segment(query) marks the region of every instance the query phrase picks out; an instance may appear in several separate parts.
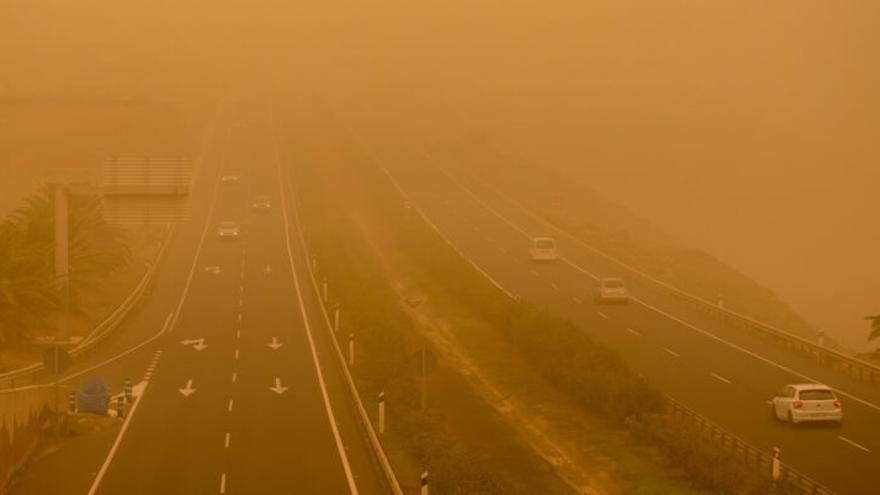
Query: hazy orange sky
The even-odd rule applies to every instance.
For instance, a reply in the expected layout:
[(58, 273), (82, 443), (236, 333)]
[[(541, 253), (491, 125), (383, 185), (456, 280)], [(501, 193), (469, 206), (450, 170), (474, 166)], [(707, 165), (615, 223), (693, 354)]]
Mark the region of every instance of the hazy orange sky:
[(377, 88), (432, 115), (420, 123), (427, 137), (487, 128), (497, 142), (546, 166), (569, 172), (668, 231), (683, 244), (703, 247), (774, 289), (812, 321), (856, 346), (867, 331), (864, 315), (880, 312), (880, 231), (877, 220), (880, 209), (880, 96), (880, 2), (870, 0), (838, 2), (793, 0), (764, 1), (628, 0), (503, 1), (499, 0), (350, 1), (216, 1), (0, 0), (0, 94), (73, 94), (95, 96), (197, 97), (215, 93), (220, 81), (250, 81), (272, 85), (308, 83), (364, 95), (364, 87)]

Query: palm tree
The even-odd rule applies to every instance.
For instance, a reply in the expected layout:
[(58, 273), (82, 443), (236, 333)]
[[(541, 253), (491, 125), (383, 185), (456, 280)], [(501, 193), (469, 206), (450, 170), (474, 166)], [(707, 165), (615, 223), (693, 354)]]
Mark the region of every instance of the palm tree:
[(871, 321), (871, 325), (872, 329), (868, 337), (869, 342), (870, 341), (880, 337), (880, 314), (872, 316), (868, 316), (864, 319)]

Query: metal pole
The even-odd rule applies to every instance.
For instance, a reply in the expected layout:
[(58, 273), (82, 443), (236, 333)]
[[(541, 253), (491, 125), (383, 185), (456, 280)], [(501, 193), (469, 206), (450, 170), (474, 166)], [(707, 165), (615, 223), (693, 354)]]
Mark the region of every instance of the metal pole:
[(353, 366), (354, 364), (354, 359), (355, 355), (354, 354), (355, 350), (354, 339), (354, 334), (350, 332), (349, 337), (349, 366)]
[(385, 395), (384, 391), (379, 393), (378, 399), (379, 409), (379, 434), (384, 434), (385, 430)]
[(424, 347), (421, 351), (420, 356), (421, 361), (420, 366), (420, 411), (426, 411), (427, 393), (426, 370), (426, 355), (427, 351)]
[(68, 192), (64, 186), (57, 184), (54, 187), (54, 236), (55, 246), (54, 259), (56, 287), (62, 298), (64, 314), (59, 321), (60, 338), (64, 340), (69, 340), (69, 307), (70, 303), (69, 282), (69, 221)]

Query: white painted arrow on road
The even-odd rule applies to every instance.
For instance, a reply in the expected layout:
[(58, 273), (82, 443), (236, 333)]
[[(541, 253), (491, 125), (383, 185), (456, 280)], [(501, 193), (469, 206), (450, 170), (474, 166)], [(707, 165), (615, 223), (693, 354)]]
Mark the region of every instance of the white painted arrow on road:
[(270, 391), (271, 390), (277, 394), (280, 395), (287, 391), (289, 387), (282, 387), (280, 378), (276, 377), (275, 380), (275, 385), (274, 387), (270, 387)]
[(186, 346), (191, 346), (197, 351), (201, 351), (207, 348), (207, 343), (206, 345), (204, 337), (199, 339), (194, 339), (184, 340), (179, 343)]
[(283, 344), (277, 341), (277, 338), (273, 336), (272, 341), (268, 344), (267, 345), (273, 350), (278, 350), (281, 346), (282, 348)]
[(192, 382), (194, 382), (190, 379), (187, 383), (186, 388), (182, 389), (179, 389), (179, 391), (184, 397), (188, 397), (193, 394), (196, 390), (196, 389), (192, 387)]

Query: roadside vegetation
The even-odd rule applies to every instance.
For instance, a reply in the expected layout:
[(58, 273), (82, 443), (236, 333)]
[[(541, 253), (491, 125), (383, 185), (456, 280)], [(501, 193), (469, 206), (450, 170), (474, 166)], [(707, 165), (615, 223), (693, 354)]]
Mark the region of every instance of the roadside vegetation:
[[(24, 200), (24, 204), (0, 223), (0, 345), (0, 349), (20, 348), (39, 335), (51, 334), (54, 321), (63, 311), (62, 299), (57, 289), (54, 262), (55, 247), (54, 232), (54, 194), (51, 186), (45, 186)], [(124, 229), (106, 222), (102, 215), (100, 199), (90, 195), (71, 195), (69, 202), (69, 255), (70, 311), (73, 316), (88, 317), (101, 305), (96, 302), (97, 296), (108, 296), (107, 280), (109, 276), (126, 268), (132, 259), (129, 240)]]

